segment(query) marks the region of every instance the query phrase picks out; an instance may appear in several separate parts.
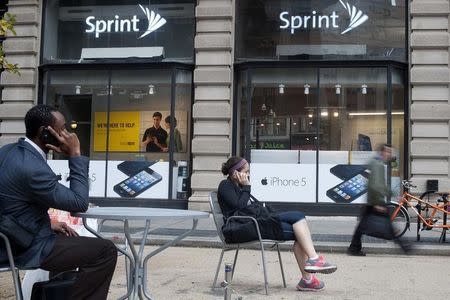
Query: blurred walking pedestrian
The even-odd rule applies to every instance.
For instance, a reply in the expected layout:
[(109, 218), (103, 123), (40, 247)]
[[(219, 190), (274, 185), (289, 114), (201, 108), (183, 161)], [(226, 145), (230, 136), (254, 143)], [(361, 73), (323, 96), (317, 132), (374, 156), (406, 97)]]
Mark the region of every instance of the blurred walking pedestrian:
[[(394, 239), (393, 228), (389, 218), (386, 206), (391, 196), (391, 189), (386, 183), (386, 170), (385, 165), (396, 159), (392, 155), (392, 147), (387, 144), (383, 144), (377, 147), (377, 154), (375, 158), (370, 161), (369, 170), (367, 200), (367, 205), (364, 209), (360, 218), (360, 221), (354, 232), (351, 243), (347, 250), (347, 254), (355, 256), (364, 256), (366, 255), (362, 248), (362, 235), (371, 232), (381, 231), (378, 233), (388, 239)], [(406, 253), (411, 249), (405, 242), (397, 238), (395, 240)], [(373, 222), (374, 216), (378, 216), (377, 220), (382, 222), (377, 223)], [(380, 226), (377, 228), (373, 227)]]

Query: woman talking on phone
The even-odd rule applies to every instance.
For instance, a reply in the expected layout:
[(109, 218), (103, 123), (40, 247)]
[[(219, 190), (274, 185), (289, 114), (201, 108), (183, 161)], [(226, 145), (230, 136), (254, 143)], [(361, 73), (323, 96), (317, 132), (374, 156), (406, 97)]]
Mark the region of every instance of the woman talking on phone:
[(293, 251), (301, 273), (301, 278), (296, 288), (301, 291), (316, 291), (324, 289), (324, 283), (311, 273), (331, 273), (337, 270), (336, 265), (330, 263), (316, 253), (311, 236), (304, 214), (298, 211), (276, 212), (267, 205), (264, 205), (251, 195), (251, 188), (249, 180), (249, 165), (247, 161), (240, 157), (230, 157), (222, 166), (222, 173), (228, 177), (219, 184), (218, 191), (218, 201), (225, 218), (235, 215), (250, 215), (258, 220), (259, 228), (264, 238), (279, 240), (293, 240), (294, 244)]

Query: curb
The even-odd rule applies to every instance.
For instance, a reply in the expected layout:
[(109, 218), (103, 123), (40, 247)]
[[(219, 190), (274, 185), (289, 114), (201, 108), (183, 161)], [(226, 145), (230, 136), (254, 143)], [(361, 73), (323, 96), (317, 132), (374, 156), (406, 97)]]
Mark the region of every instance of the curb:
[[(450, 244), (422, 244), (414, 243), (413, 248), (408, 255), (435, 256), (450, 256)], [(402, 255), (407, 255), (394, 242), (388, 241), (389, 242), (379, 244), (373, 243), (366, 243), (362, 245), (364, 250), (367, 254)], [(175, 247), (220, 248), (222, 248), (222, 242), (218, 239), (192, 237), (188, 237), (178, 242)], [(331, 253), (346, 253), (348, 246), (348, 242), (332, 242), (314, 241), (315, 248), (318, 252)], [(146, 241), (145, 245), (162, 245), (169, 241), (173, 240), (174, 236), (153, 236), (151, 239)], [(124, 237), (106, 233), (103, 235), (116, 243), (124, 243)], [(280, 244), (280, 250), (285, 251), (291, 251), (293, 242), (289, 241)], [(241, 249), (259, 249), (259, 244), (257, 243), (243, 245)], [(139, 244), (142, 240), (140, 236), (133, 239), (135, 244)], [(267, 245), (267, 250), (272, 250), (269, 243)]]

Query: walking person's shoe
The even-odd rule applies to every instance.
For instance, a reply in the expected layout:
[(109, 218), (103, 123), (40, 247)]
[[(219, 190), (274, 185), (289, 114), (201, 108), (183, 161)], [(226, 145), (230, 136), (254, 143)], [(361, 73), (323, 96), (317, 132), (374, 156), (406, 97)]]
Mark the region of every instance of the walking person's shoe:
[(366, 253), (364, 251), (360, 250), (352, 249), (353, 248), (348, 248), (347, 251), (347, 255), (354, 256), (366, 256)]
[(335, 272), (337, 270), (337, 266), (326, 261), (323, 256), (320, 256), (316, 259), (309, 259), (306, 261), (305, 268), (304, 268), (306, 272), (311, 273), (323, 273), (327, 274)]
[(308, 281), (303, 278), (300, 280), (296, 287), (297, 290), (302, 291), (319, 291), (323, 289), (324, 287), (324, 282), (318, 279), (316, 276), (312, 275), (311, 276), (311, 277), (309, 281)]

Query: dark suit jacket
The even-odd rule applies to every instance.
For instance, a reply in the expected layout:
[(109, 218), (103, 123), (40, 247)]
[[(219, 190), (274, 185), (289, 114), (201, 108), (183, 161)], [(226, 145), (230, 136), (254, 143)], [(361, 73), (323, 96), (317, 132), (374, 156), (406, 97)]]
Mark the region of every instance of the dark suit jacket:
[[(31, 268), (39, 267), (41, 263), (48, 255), (54, 246), (55, 234), (51, 229), (50, 219), (47, 211), (50, 207), (71, 212), (78, 212), (87, 211), (89, 202), (88, 167), (89, 162), (88, 158), (82, 156), (69, 158), (70, 178), (70, 189), (59, 183), (57, 175), (53, 172), (39, 152), (23, 139), (19, 139), (17, 143), (6, 145), (0, 149), (0, 212), (4, 214), (11, 214), (25, 227), (37, 233), (30, 247), (26, 249), (13, 248), (15, 261), (18, 266)], [(6, 251), (3, 242), (0, 242), (0, 263), (7, 261)]]

